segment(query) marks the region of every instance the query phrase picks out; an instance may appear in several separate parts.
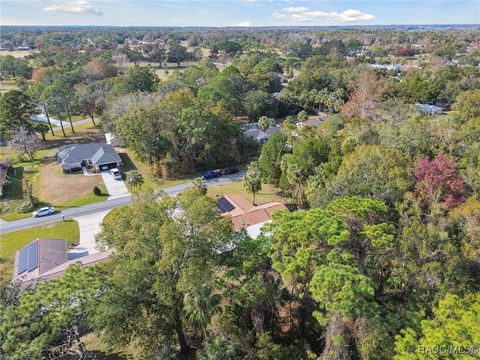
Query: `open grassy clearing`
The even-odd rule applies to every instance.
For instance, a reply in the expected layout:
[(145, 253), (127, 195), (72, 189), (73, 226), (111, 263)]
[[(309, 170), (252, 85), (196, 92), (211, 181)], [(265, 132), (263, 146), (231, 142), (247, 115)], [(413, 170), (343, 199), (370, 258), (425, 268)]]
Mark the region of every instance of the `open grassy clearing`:
[(82, 114), (77, 114), (79, 115), (74, 115), (70, 116), (72, 117), (72, 122), (76, 123), (75, 122), (87, 119), (90, 120), (90, 118), (89, 117)]
[(12, 161), (16, 159), (18, 154), (17, 151), (8, 146), (0, 146), (0, 160), (5, 161), (3, 160), (8, 160)]
[(74, 122), (74, 127), (75, 133), (73, 133), (70, 127), (65, 128), (66, 137), (64, 137), (62, 132), (60, 128), (55, 128), (54, 131), (55, 135), (53, 136), (49, 131), (46, 135), (46, 147), (59, 147), (64, 145), (84, 143), (95, 142), (105, 142), (105, 138), (100, 119), (96, 120), (96, 124), (95, 127), (91, 121), (84, 123), (76, 125)]
[(86, 347), (89, 354), (93, 355), (96, 360), (132, 360), (136, 358), (132, 349), (120, 350), (116, 350), (112, 349), (107, 345), (101, 341), (100, 336), (97, 334), (92, 332), (83, 336), (82, 340), (85, 344)]
[(3, 80), (1, 84), (0, 85), (0, 93), (2, 94), (12, 90), (17, 90), (18, 88), (15, 81), (13, 80)]
[(69, 245), (74, 245), (78, 244), (79, 238), (79, 227), (77, 222), (73, 220), (67, 220), (63, 222), (57, 222), (1, 235), (0, 240), (0, 279), (5, 280), (11, 279), (13, 272), (15, 252), (28, 243), (38, 238), (56, 238), (66, 240)]
[(3, 49), (0, 53), (0, 56), (5, 56), (9, 55), (14, 57), (17, 58), (23, 58), (32, 54), (38, 51), (34, 50), (21, 50), (3, 51)]
[[(252, 194), (247, 192), (241, 180), (237, 181), (218, 185), (209, 187), (207, 193), (210, 197), (216, 198), (225, 194), (233, 194), (242, 195), (250, 201), (254, 200), (253, 199)], [(282, 199), (278, 194), (278, 189), (271, 185), (266, 184), (262, 184), (262, 190), (256, 194), (256, 204), (262, 204), (268, 202), (274, 201), (278, 201), (285, 202), (285, 199)]]

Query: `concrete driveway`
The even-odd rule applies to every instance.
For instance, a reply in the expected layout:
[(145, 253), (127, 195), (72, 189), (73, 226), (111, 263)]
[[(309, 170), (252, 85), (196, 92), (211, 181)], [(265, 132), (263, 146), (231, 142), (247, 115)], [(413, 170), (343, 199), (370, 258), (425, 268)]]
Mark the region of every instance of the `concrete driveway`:
[(123, 180), (115, 180), (113, 176), (107, 171), (104, 172), (101, 172), (101, 175), (104, 182), (106, 186), (109, 196), (108, 200), (109, 200), (122, 197), (129, 196), (130, 194)]
[(101, 230), (101, 224), (103, 220), (106, 215), (110, 210), (104, 211), (77, 217), (72, 218), (77, 221), (79, 225), (80, 238), (78, 246), (69, 251), (69, 258), (73, 259), (93, 254), (99, 252), (96, 248), (95, 237)]

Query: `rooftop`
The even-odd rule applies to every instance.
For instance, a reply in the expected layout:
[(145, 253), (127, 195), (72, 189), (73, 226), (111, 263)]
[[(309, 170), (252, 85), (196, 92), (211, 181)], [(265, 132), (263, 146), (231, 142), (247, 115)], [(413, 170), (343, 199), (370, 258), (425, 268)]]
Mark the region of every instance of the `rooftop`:
[(259, 205), (254, 205), (244, 197), (240, 195), (226, 194), (217, 200), (217, 203), (223, 215), (231, 217), (234, 229), (238, 230), (242, 228), (247, 228), (254, 225), (263, 223), (270, 220), (273, 212), (279, 210), (287, 210), (286, 206), (280, 202), (270, 202)]
[(24, 281), (29, 279), (38, 277), (68, 260), (67, 247), (64, 240), (47, 238), (42, 238), (33, 241), (23, 247), (16, 253), (14, 273), (14, 277)]
[(110, 250), (74, 259), (68, 257), (66, 241), (60, 239), (42, 238), (33, 241), (17, 251), (15, 259), (14, 276), (14, 280), (20, 280), (22, 290), (29, 286), (33, 286), (41, 281), (54, 279), (62, 275), (68, 267), (74, 264), (78, 264), (81, 266), (90, 266), (106, 260), (113, 250)]
[(60, 148), (60, 150), (57, 155), (57, 158), (60, 165), (78, 164), (85, 160), (91, 160), (93, 165), (99, 165), (117, 162), (121, 162), (121, 159), (111, 144), (99, 143), (89, 143), (87, 144), (67, 145)]

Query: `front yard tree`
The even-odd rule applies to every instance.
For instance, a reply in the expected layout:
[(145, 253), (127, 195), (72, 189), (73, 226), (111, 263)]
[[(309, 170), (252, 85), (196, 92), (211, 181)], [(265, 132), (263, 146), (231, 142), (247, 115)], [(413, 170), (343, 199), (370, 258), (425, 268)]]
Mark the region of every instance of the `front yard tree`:
[(32, 130), (34, 127), (34, 123), (31, 118), (38, 113), (38, 111), (32, 99), (24, 92), (16, 90), (12, 90), (4, 94), (0, 99), (0, 138), (9, 140), (14, 134), (17, 128), (22, 127), (28, 130)]
[(206, 195), (207, 191), (207, 186), (205, 180), (204, 180), (200, 177), (196, 178), (192, 181), (193, 186), (197, 191), (203, 195)]
[(140, 172), (136, 170), (132, 170), (134, 171), (129, 172), (127, 176), (127, 181), (130, 185), (136, 189), (140, 190), (144, 182), (144, 179)]
[(245, 175), (243, 181), (245, 187), (248, 192), (252, 193), (253, 197), (253, 203), (255, 206), (255, 198), (256, 194), (261, 188), (261, 169), (259, 163), (255, 161), (249, 164)]
[(31, 84), (28, 89), (28, 93), (31, 97), (37, 106), (42, 109), (46, 116), (49, 128), (51, 132), (52, 136), (55, 136), (51, 122), (48, 109), (48, 102), (46, 96), (46, 91), (47, 85), (43, 82), (37, 82)]
[(65, 130), (63, 124), (63, 119), (65, 118), (66, 114), (64, 103), (60, 95), (56, 91), (55, 87), (52, 85), (47, 87), (43, 95), (46, 101), (49, 105), (49, 109), (50, 113), (57, 117), (59, 121), (63, 136), (66, 137)]
[(82, 360), (87, 358), (87, 350), (80, 337), (86, 329), (86, 320), (101, 288), (101, 274), (96, 267), (81, 269), (76, 266), (68, 269), (64, 276), (58, 279), (40, 283), (34, 290), (30, 289), (25, 291), (18, 299), (18, 303), (10, 304), (0, 303), (0, 318), (2, 326), (0, 328), (0, 355), (5, 356), (5, 360), (50, 358), (60, 350), (63, 356), (67, 355), (76, 355), (76, 358)]
[(72, 112), (73, 108), (77, 105), (77, 100), (76, 91), (71, 82), (66, 76), (62, 76), (54, 81), (49, 90), (52, 95), (56, 97), (56, 99), (59, 103), (59, 105), (63, 108), (63, 112), (68, 116), (70, 122), (72, 133), (76, 133), (75, 132), (72, 120)]
[(80, 111), (85, 115), (87, 115), (91, 118), (93, 125), (96, 125), (94, 116), (103, 113), (105, 106), (105, 98), (108, 92), (108, 86), (106, 82), (101, 80), (99, 81), (94, 81), (89, 83), (85, 86), (81, 86), (77, 88), (77, 98), (78, 104)]
[(300, 111), (297, 115), (297, 119), (300, 121), (306, 121), (308, 118), (308, 113), (305, 111), (304, 110)]
[(176, 63), (178, 67), (180, 67), (180, 63), (185, 61), (188, 60), (189, 55), (187, 49), (179, 43), (177, 42), (173, 42), (175, 43), (170, 44), (168, 51), (167, 57), (167, 61), (170, 63)]
[[(178, 345), (182, 355), (188, 354), (191, 350), (187, 334), (208, 324), (215, 307), (216, 299), (205, 306), (189, 298), (195, 294), (215, 294), (216, 277), (215, 266), (220, 252), (234, 239), (243, 240), (243, 235), (234, 232), (227, 221), (221, 217), (214, 200), (200, 194), (193, 190), (189, 190), (174, 198), (166, 197), (159, 201), (157, 196), (150, 192), (139, 195), (130, 206), (117, 209), (114, 215), (103, 222), (103, 231), (96, 240), (116, 249), (115, 260), (111, 265), (107, 286), (100, 303), (96, 310), (94, 325), (104, 336), (103, 340), (112, 345), (123, 346), (138, 344), (146, 358), (153, 358), (152, 354), (157, 353), (165, 348), (173, 348)], [(199, 317), (192, 315), (199, 306), (203, 309)]]
[(153, 92), (158, 82), (158, 78), (150, 69), (143, 67), (134, 67), (127, 70), (124, 76), (124, 80), (128, 86), (131, 92)]
[(167, 57), (166, 51), (165, 48), (158, 46), (156, 47), (155, 47), (149, 55), (149, 59), (150, 61), (158, 63), (160, 67), (162, 66)]
[(267, 130), (269, 127), (275, 125), (275, 120), (266, 116), (263, 116), (259, 118), (258, 123), (259, 128), (263, 131)]
[(282, 132), (277, 132), (271, 136), (268, 140), (262, 147), (261, 154), (259, 158), (259, 163), (264, 181), (270, 184), (278, 185), (281, 175), (281, 162), (283, 155), (287, 153), (287, 136)]
[(40, 148), (41, 144), (37, 136), (34, 131), (28, 129), (23, 126), (20, 126), (15, 133), (9, 141), (9, 145), (13, 148), (19, 151), (20, 156), (27, 155), (30, 160), (33, 160), (35, 155), (36, 151)]
[(49, 126), (46, 124), (42, 122), (37, 122), (34, 127), (35, 131), (40, 132), (43, 141), (46, 141), (46, 137), (45, 136), (49, 129)]

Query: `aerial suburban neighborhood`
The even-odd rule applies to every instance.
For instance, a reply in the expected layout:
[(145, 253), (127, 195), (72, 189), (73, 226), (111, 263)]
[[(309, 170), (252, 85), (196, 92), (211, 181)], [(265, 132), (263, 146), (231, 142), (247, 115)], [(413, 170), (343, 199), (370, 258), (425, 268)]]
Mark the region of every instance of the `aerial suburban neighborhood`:
[(199, 1), (1, 0), (0, 27), (0, 360), (403, 360), (480, 359), (480, 3), (476, 1), (271, 1)]

